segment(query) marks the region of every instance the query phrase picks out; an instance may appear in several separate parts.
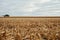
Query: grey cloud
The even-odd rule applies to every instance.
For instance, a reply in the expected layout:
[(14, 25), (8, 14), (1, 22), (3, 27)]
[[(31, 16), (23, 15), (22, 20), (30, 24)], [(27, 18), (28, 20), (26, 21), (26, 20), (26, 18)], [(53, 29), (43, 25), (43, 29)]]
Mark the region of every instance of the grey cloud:
[[(38, 1), (40, 1), (40, 0), (0, 0), (0, 15), (7, 14), (14, 16), (15, 15), (15, 16), (19, 16), (20, 15), (20, 16), (24, 16), (25, 14), (26, 16), (53, 15), (54, 16), (54, 15), (58, 15), (59, 16), (60, 14), (59, 14), (60, 12), (59, 11), (60, 11), (60, 0), (58, 0), (58, 2), (56, 2), (56, 0), (51, 0), (52, 1), (46, 2), (46, 3), (39, 3)], [(28, 10), (30, 10), (29, 6), (32, 3), (32, 5), (31, 5), (31, 10), (33, 10), (34, 9), (34, 11), (31, 12), (27, 12)], [(24, 9), (27, 11), (25, 12)], [(25, 9), (24, 7), (26, 7)], [(37, 9), (35, 9), (36, 7)], [(28, 6), (28, 7), (27, 6)], [(28, 9), (27, 8), (28, 8)]]

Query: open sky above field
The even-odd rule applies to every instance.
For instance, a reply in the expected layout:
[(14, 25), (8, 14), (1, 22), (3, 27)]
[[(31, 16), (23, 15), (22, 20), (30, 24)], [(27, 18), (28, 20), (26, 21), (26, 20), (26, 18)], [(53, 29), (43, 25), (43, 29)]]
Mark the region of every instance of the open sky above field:
[(60, 0), (0, 0), (0, 16), (7, 14), (11, 15), (12, 16), (60, 16)]

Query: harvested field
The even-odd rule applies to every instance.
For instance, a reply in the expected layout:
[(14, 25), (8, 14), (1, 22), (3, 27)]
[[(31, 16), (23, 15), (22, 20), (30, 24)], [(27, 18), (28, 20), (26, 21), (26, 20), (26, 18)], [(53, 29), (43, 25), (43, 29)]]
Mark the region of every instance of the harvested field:
[(46, 17), (42, 18), (20, 18), (16, 17), (18, 18), (12, 17), (14, 18), (10, 17), (12, 18), (8, 17), (5, 17), (7, 18), (2, 17), (1, 19), (0, 17), (0, 40), (60, 40), (60, 18), (49, 18), (51, 17), (45, 18)]

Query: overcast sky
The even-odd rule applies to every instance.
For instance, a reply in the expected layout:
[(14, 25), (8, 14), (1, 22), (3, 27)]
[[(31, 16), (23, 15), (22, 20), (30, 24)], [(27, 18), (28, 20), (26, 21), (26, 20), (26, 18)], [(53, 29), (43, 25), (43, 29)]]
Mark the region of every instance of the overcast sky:
[(12, 16), (60, 16), (60, 0), (0, 0), (0, 16), (7, 14), (11, 15)]

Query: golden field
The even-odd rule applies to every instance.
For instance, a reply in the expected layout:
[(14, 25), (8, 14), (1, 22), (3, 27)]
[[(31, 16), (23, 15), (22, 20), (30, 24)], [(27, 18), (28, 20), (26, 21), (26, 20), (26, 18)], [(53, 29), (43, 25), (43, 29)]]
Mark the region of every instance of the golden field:
[(0, 20), (0, 40), (60, 40), (60, 18), (59, 17), (55, 18), (49, 18), (51, 17), (45, 18), (47, 17), (41, 18), (42, 17), (38, 18), (40, 17), (36, 18), (38, 17), (34, 18), (35, 17), (28, 18), (30, 17), (24, 18), (25, 17), (20, 18), (16, 17), (18, 18), (12, 17), (14, 18), (10, 17), (12, 18), (8, 17), (4, 18), (5, 17), (1, 17)]

